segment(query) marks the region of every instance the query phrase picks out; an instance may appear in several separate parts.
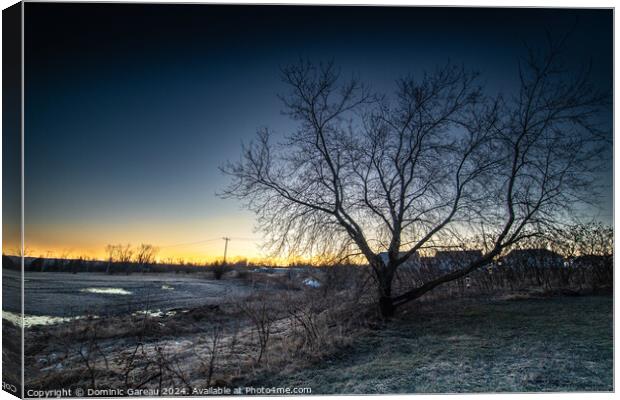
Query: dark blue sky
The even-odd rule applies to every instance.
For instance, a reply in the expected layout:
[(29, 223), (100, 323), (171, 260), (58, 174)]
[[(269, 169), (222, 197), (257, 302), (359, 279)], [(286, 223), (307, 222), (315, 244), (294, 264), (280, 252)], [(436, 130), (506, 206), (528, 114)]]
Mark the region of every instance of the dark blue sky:
[[(612, 90), (612, 11), (606, 10), (487, 9), (343, 7), (321, 7), (26, 3), (26, 115), (26, 233), (30, 246), (38, 251), (62, 249), (100, 255), (106, 242), (150, 242), (160, 245), (229, 235), (252, 236), (253, 217), (236, 203), (219, 199), (214, 194), (227, 183), (217, 167), (239, 156), (241, 142), (250, 140), (258, 127), (268, 125), (282, 134), (294, 127), (282, 114), (276, 94), (285, 91), (279, 79), (279, 68), (302, 57), (317, 61), (333, 59), (345, 73), (356, 73), (376, 89), (388, 91), (397, 77), (430, 69), (449, 60), (480, 71), (489, 91), (513, 91), (517, 80), (517, 59), (525, 53), (524, 42), (536, 47), (544, 41), (545, 30), (561, 35), (575, 25), (566, 52), (571, 68), (592, 59), (595, 80), (598, 86)], [(611, 219), (611, 188), (602, 214)], [(248, 244), (236, 249), (239, 256), (252, 251)], [(602, 179), (611, 184), (611, 170)]]

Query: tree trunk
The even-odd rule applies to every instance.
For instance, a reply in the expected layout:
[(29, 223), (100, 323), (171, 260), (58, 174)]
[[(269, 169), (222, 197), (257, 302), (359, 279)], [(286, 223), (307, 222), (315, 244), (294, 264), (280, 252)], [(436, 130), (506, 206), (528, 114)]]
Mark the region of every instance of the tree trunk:
[(380, 294), (379, 303), (379, 307), (381, 314), (382, 318), (389, 318), (393, 316), (395, 311), (395, 309), (391, 296), (381, 295)]
[(395, 311), (395, 306), (393, 302), (392, 295), (392, 286), (393, 274), (388, 266), (382, 266), (377, 270), (379, 286), (379, 309), (382, 317), (389, 318), (393, 316)]

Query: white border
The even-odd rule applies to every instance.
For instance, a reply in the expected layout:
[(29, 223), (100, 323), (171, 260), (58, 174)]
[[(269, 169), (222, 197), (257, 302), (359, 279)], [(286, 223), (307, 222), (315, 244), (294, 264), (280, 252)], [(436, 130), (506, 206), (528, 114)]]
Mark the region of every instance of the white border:
[[(406, 0), (375, 1), (363, 0), (317, 1), (312, 2), (304, 1), (283, 1), (279, 0), (263, 1), (253, 0), (205, 1), (150, 0), (152, 1), (134, 1), (130, 3), (163, 3), (186, 4), (243, 4), (340, 5), (400, 6), (481, 7), (530, 7), (541, 8), (545, 7), (568, 8), (615, 8), (615, 2), (598, 0), (585, 2), (576, 0), (547, 0), (533, 1), (529, 0), (518, 2), (505, 0), (483, 1), (473, 1), (445, 0), (436, 3)], [(530, 399), (542, 396), (546, 399), (606, 399), (615, 398), (614, 394), (600, 393), (561, 393), (543, 394), (468, 394), (446, 395), (405, 395), (371, 396), (375, 398), (387, 398), (397, 400), (414, 398), (423, 400), (447, 398), (451, 399), (468, 398), (491, 399)], [(24, 242), (24, 211), (23, 207), (24, 195), (24, 166), (23, 162), (24, 150), (23, 146), (24, 114), (24, 99), (23, 94), (21, 107), (22, 141), (21, 145), (22, 159), (22, 180), (21, 184), (22, 200), (21, 220), (22, 226), (21, 234), (22, 250)], [(619, 346), (615, 346), (617, 327), (616, 309), (614, 306), (614, 386), (618, 384), (620, 375), (615, 363), (618, 357)], [(620, 167), (617, 161), (620, 156), (620, 150), (614, 146), (614, 190), (616, 185), (616, 179), (620, 172)], [(614, 10), (614, 77), (619, 71), (616, 59), (618, 52), (618, 44), (616, 40), (615, 24), (616, 18)], [(331, 399), (344, 396), (301, 396), (297, 398), (326, 399)], [(0, 0), (0, 4), (3, 9), (13, 5), (17, 1), (5, 0)], [(22, 92), (24, 88), (24, 64), (23, 43), (22, 39)], [(16, 398), (5, 392), (0, 390), (0, 400)], [(107, 3), (111, 1), (61, 1), (67, 3), (71, 2), (82, 3)], [(618, 120), (616, 116), (617, 106), (614, 101), (614, 132), (616, 131)], [(620, 274), (615, 273), (615, 288), (620, 284)], [(618, 226), (619, 218), (614, 212), (614, 226)], [(614, 99), (618, 83), (614, 78)], [(252, 397), (252, 399), (273, 399), (273, 397)], [(24, 29), (23, 10), (22, 5), (22, 38)], [(614, 211), (618, 204), (614, 191)], [(22, 383), (24, 378), (23, 359), (22, 359)], [(22, 284), (22, 312), (24, 304), (23, 289)], [(37, 2), (40, 0), (33, 0), (25, 2)], [(1, 180), (1, 162), (0, 164), (0, 182)], [(22, 261), (22, 277), (23, 275), (23, 259)], [(22, 336), (22, 350), (24, 345)]]

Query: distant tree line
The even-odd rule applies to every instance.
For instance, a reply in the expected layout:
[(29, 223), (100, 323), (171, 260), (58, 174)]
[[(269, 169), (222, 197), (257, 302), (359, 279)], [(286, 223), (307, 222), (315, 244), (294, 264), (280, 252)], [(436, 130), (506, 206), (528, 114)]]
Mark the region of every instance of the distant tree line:
[[(53, 257), (50, 253), (46, 256), (33, 257), (26, 253), (24, 266), (26, 271), (41, 272), (68, 272), (72, 273), (85, 272), (100, 272), (112, 274), (116, 273), (177, 272), (182, 272), (186, 273), (204, 271), (205, 266), (221, 277), (226, 268), (236, 268), (248, 266), (259, 266), (244, 259), (225, 263), (220, 260), (208, 262), (200, 262), (188, 261), (182, 257), (157, 259), (159, 248), (151, 244), (143, 244), (136, 246), (129, 244), (109, 244), (105, 246), (106, 258), (102, 260), (85, 256), (71, 257), (69, 253), (64, 253), (58, 257)], [(3, 254), (3, 267), (9, 269), (20, 270), (19, 256)], [(266, 266), (262, 262), (260, 266)]]
[[(66, 256), (57, 258), (47, 257), (29, 258), (25, 266), (26, 271), (45, 272), (95, 272), (118, 273), (145, 272), (189, 272), (204, 271), (205, 267), (224, 272), (227, 267), (231, 269), (265, 267), (277, 267), (278, 265), (265, 262), (255, 263), (244, 259), (224, 264), (221, 260), (199, 263), (187, 261), (182, 258), (169, 258), (157, 260), (158, 247), (148, 244), (142, 244), (135, 248), (128, 244), (106, 245), (107, 260), (97, 260), (86, 257), (73, 258)], [(556, 253), (569, 263), (571, 268), (567, 273), (582, 267), (588, 267), (600, 265), (605, 274), (612, 276), (613, 254), (613, 227), (597, 222), (568, 224), (545, 231), (543, 235), (531, 238), (514, 246), (509, 250), (530, 249), (547, 249)], [(365, 264), (344, 261), (339, 263), (332, 262), (312, 263), (298, 261), (288, 266), (292, 268), (313, 268), (330, 269), (335, 266), (347, 266), (353, 268), (362, 266)], [(20, 270), (19, 257), (3, 255), (3, 268)], [(480, 239), (469, 243), (468, 248), (484, 250), (484, 240)]]

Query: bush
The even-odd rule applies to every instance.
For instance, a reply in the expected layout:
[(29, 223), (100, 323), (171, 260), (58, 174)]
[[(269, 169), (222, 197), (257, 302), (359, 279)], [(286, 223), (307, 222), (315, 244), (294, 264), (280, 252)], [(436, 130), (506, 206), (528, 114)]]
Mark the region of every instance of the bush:
[(216, 280), (220, 280), (222, 278), (226, 271), (226, 265), (224, 264), (217, 264), (212, 267), (213, 269), (213, 273), (214, 277)]

